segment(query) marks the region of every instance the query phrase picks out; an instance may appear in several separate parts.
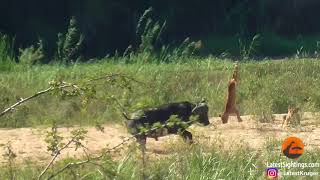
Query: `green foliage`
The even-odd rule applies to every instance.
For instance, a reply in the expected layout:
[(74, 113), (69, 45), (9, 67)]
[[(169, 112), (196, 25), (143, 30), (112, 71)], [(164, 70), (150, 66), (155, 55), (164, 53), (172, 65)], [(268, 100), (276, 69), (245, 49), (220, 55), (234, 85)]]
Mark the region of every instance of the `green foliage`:
[(140, 18), (137, 27), (137, 31), (136, 29), (137, 36), (141, 38), (140, 40), (139, 51), (142, 52), (149, 53), (153, 53), (155, 44), (158, 43), (161, 34), (165, 26), (165, 22), (161, 25), (160, 26), (159, 22), (153, 22), (153, 20), (149, 17), (151, 16), (152, 8), (150, 8), (146, 10)]
[(15, 152), (13, 151), (12, 147), (11, 142), (9, 142), (4, 146), (5, 150), (5, 153), (2, 155), (5, 160), (6, 160), (7, 168), (7, 173), (6, 171), (5, 176), (9, 178), (9, 179), (13, 179), (17, 178), (15, 176), (17, 169), (15, 163), (15, 159), (17, 156)]
[(87, 130), (83, 128), (81, 128), (71, 131), (71, 138), (75, 144), (75, 150), (77, 150), (77, 149), (82, 147), (81, 140), (82, 142), (85, 138), (85, 134), (86, 135), (88, 131)]
[(168, 122), (167, 125), (167, 126), (171, 128), (171, 127), (176, 126), (180, 128), (179, 130), (182, 129), (180, 130), (184, 130), (189, 126), (188, 123), (183, 121), (180, 118), (179, 119), (177, 115), (171, 115), (167, 122)]
[(4, 71), (7, 70), (12, 70), (15, 64), (14, 54), (14, 50), (13, 46), (14, 44), (14, 40), (9, 38), (7, 35), (4, 35), (0, 33), (0, 70)]
[(200, 51), (202, 49), (203, 45), (201, 40), (195, 41), (193, 41), (188, 37), (179, 45), (177, 47), (163, 46), (159, 54), (159, 60), (162, 62), (186, 62), (186, 60), (197, 55)]
[[(152, 9), (153, 8), (148, 8), (150, 9), (145, 10), (138, 22), (136, 29), (136, 34), (139, 39), (139, 47), (137, 52), (139, 56), (138, 61), (138, 62), (142, 63), (151, 62), (154, 58), (156, 50), (155, 49), (156, 46), (159, 45), (160, 38), (164, 29), (166, 25), (166, 23), (161, 24), (158, 22), (154, 22), (151, 17)], [(124, 55), (127, 53), (125, 51)]]
[(273, 152), (277, 147), (281, 147), (281, 146), (283, 142), (276, 138), (277, 137), (272, 136), (270, 137), (269, 137), (265, 140), (264, 144), (264, 148), (269, 152)]
[(43, 46), (43, 41), (40, 39), (37, 45), (39, 47), (34, 47), (33, 45), (27, 48), (23, 49), (19, 49), (20, 52), (19, 61), (21, 63), (24, 65), (33, 65), (37, 63), (42, 62), (45, 56)]
[(157, 122), (153, 124), (152, 129), (158, 129), (162, 128), (162, 124), (159, 122)]
[(136, 30), (137, 37), (139, 37), (139, 48), (135, 53), (130, 45), (124, 52), (123, 57), (125, 58), (125, 62), (151, 63), (166, 63), (175, 61), (176, 62), (183, 62), (187, 58), (192, 56), (202, 48), (202, 41), (200, 40), (196, 42), (189, 39), (191, 38), (186, 38), (182, 43), (177, 46), (175, 45), (166, 45), (161, 42), (162, 35), (166, 27), (166, 22), (162, 23), (152, 20), (152, 15), (153, 9), (149, 8), (143, 13), (138, 22)]
[[(169, 119), (167, 120), (165, 124), (163, 124), (159, 122), (157, 122), (153, 124), (146, 123), (142, 125), (138, 126), (138, 133), (140, 133), (146, 135), (152, 135), (153, 133), (158, 134), (158, 133), (162, 134), (162, 130), (163, 131), (167, 128), (171, 128), (175, 127), (179, 128), (178, 130), (180, 133), (184, 131), (185, 129), (189, 127), (190, 122), (185, 122), (180, 119), (177, 115), (171, 115)], [(190, 121), (195, 121), (196, 119), (192, 118), (194, 119)]]
[[(65, 138), (59, 135), (57, 127), (54, 123), (50, 131), (47, 131), (45, 141), (48, 145), (47, 147), (47, 151), (51, 152), (52, 157), (53, 156), (57, 154), (59, 155), (61, 150), (68, 147), (66, 147), (66, 143), (62, 141), (65, 139)], [(82, 142), (85, 138), (85, 134), (86, 135), (88, 131), (87, 130), (83, 128), (79, 128), (72, 131), (71, 132), (71, 136), (67, 145), (73, 143), (74, 143), (75, 147), (75, 151), (80, 148), (82, 148)]]
[(253, 54), (256, 50), (259, 44), (259, 41), (260, 35), (258, 34), (254, 36), (249, 44), (250, 45), (246, 45), (241, 41), (243, 40), (239, 39), (240, 55), (240, 56), (242, 60), (248, 60)]
[(57, 55), (59, 59), (60, 60), (64, 63), (68, 64), (73, 63), (80, 57), (80, 53), (82, 46), (84, 38), (84, 36), (79, 32), (77, 25), (78, 27), (77, 21), (75, 17), (72, 17), (69, 22), (67, 33), (64, 35), (60, 33), (58, 34), (57, 49)]
[(54, 154), (58, 153), (59, 149), (63, 147), (65, 144), (66, 143), (62, 142), (64, 138), (58, 134), (57, 126), (54, 124), (52, 127), (51, 131), (47, 131), (47, 132), (46, 136), (45, 141), (48, 145), (47, 147), (47, 151), (51, 152), (51, 155), (56, 155)]
[[(18, 98), (29, 96), (40, 90), (48, 87), (48, 82), (52, 81), (50, 86), (57, 86), (64, 81), (71, 86), (74, 82), (77, 88), (71, 88), (54, 91), (57, 96), (46, 95), (35, 99), (27, 104), (18, 108), (11, 114), (4, 117), (0, 123), (1, 127), (19, 127), (39, 125), (51, 125), (53, 120), (60, 125), (85, 124), (96, 125), (97, 122), (101, 124), (109, 121), (121, 123), (120, 114), (123, 110), (132, 112), (145, 107), (153, 107), (170, 102), (187, 100), (195, 102), (201, 97), (207, 97), (211, 116), (218, 116), (223, 110), (226, 95), (228, 78), (232, 74), (233, 66), (233, 61), (223, 61), (210, 57), (206, 59), (190, 57), (185, 59), (188, 63), (150, 64), (124, 64), (112, 63), (78, 64), (74, 66), (46, 65), (32, 66), (27, 69), (18, 69), (1, 73), (0, 78), (1, 83), (0, 90), (0, 105), (2, 110), (15, 103)], [(264, 61), (260, 62), (246, 61), (240, 64), (240, 81), (238, 89), (238, 103), (240, 107), (241, 114), (255, 114), (268, 121), (272, 120), (271, 113), (286, 113), (289, 105), (293, 105), (301, 108), (305, 111), (318, 111), (320, 106), (320, 88), (318, 84), (320, 65), (318, 61), (307, 59), (290, 60), (288, 61)], [(96, 77), (101, 74), (110, 72), (125, 72), (129, 77), (133, 77), (142, 83), (132, 83), (126, 84), (127, 80), (119, 79), (107, 81), (102, 80), (95, 83), (85, 84), (87, 77)], [(107, 57), (106, 61), (112, 59)]]
[(138, 127), (138, 133), (144, 135), (145, 135), (149, 134), (151, 127), (150, 128), (149, 124), (144, 124), (146, 125), (141, 126), (143, 125), (139, 126)]
[[(230, 46), (216, 53), (221, 47), (221, 42), (212, 41), (206, 46), (208, 54), (218, 55), (227, 51), (234, 56), (238, 56), (239, 50), (236, 34), (240, 35), (246, 41), (250, 41), (253, 34), (259, 34), (263, 37), (268, 34), (274, 34), (273, 38), (266, 38), (260, 52), (262, 56), (292, 56), (302, 46), (307, 52), (312, 50), (309, 45), (302, 45), (298, 37), (316, 36), (320, 31), (318, 20), (320, 14), (318, 10), (319, 2), (314, 0), (294, 2), (288, 1), (281, 2), (277, 1), (257, 0), (251, 3), (247, 0), (229, 1), (224, 0), (204, 1), (197, 3), (193, 0), (180, 1), (172, 0), (169, 4), (165, 1), (151, 1), (145, 2), (141, 1), (134, 3), (128, 0), (122, 2), (97, 0), (93, 2), (81, 1), (74, 5), (71, 0), (59, 0), (44, 4), (39, 0), (35, 0), (31, 2), (21, 2), (17, 0), (12, 0), (12, 7), (5, 3), (2, 7), (8, 7), (1, 11), (2, 23), (2, 31), (19, 36), (17, 44), (23, 47), (37, 40), (39, 35), (48, 42), (49, 51), (56, 48), (54, 41), (57, 33), (63, 29), (70, 15), (77, 15), (78, 25), (86, 36), (87, 41), (86, 52), (91, 58), (104, 56), (108, 54), (114, 54), (116, 50), (121, 54), (129, 44), (136, 45), (140, 44), (140, 35), (144, 32), (142, 28), (138, 36), (134, 33), (140, 17), (146, 7), (153, 7), (153, 19), (157, 22), (166, 22), (166, 30), (161, 32), (163, 42), (180, 42), (187, 37), (194, 39), (201, 39), (206, 42), (211, 36), (219, 37), (223, 44), (234, 44), (231, 50)], [(144, 48), (149, 51), (152, 47), (159, 51), (163, 46), (155, 47), (150, 45), (152, 38), (147, 37), (151, 33), (160, 31), (162, 23), (158, 23), (159, 28), (153, 28), (156, 23), (147, 23), (149, 18), (145, 18), (142, 27), (146, 24), (151, 25), (147, 33), (143, 35)], [(60, 49), (67, 48), (64, 56), (68, 58), (71, 51), (62, 39)], [(315, 47), (319, 37), (310, 39)], [(73, 47), (79, 41), (79, 37), (71, 43)], [(60, 8), (63, 3), (68, 4), (67, 8)], [(235, 41), (225, 42), (236, 37)], [(71, 57), (73, 62), (78, 57)]]
[[(247, 147), (237, 146), (229, 150), (222, 150), (217, 144), (213, 144), (209, 147), (199, 144), (192, 147), (177, 143), (172, 146), (173, 154), (155, 158), (150, 156), (146, 165), (146, 171), (145, 176), (149, 179), (240, 179), (246, 179), (253, 180), (266, 178), (265, 171), (267, 167), (267, 163), (280, 162), (289, 163), (293, 161), (283, 156), (279, 156), (279, 151), (275, 148), (280, 146), (279, 141), (271, 138), (266, 141), (266, 148), (259, 151), (253, 150)], [(70, 177), (81, 179), (141, 179), (141, 165), (140, 155), (134, 151), (128, 151), (124, 157), (113, 162), (110, 158), (106, 158), (96, 163), (101, 163), (103, 167), (98, 167), (93, 165), (79, 166), (58, 175), (55, 179), (70, 179)], [(43, 165), (32, 162), (29, 163), (16, 165), (13, 174), (17, 179), (31, 179), (35, 177), (39, 174), (39, 169), (43, 168)], [(298, 162), (309, 163), (319, 162), (319, 150), (308, 150), (299, 158)], [(76, 161), (73, 159), (66, 159), (56, 163), (53, 171), (65, 167), (68, 163)], [(0, 179), (8, 179), (10, 169), (3, 165), (0, 169)], [(320, 170), (319, 167), (312, 168), (307, 167), (302, 170), (316, 172)], [(301, 171), (300, 167), (291, 167), (290, 171)], [(289, 171), (286, 168), (279, 168), (280, 172)], [(300, 179), (291, 176), (282, 179)], [(307, 178), (316, 180), (319, 177), (315, 176)]]

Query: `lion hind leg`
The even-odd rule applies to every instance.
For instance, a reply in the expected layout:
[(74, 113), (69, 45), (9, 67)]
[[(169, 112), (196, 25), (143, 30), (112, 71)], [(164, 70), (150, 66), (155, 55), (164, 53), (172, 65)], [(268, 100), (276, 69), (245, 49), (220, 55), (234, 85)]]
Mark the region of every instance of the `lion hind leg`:
[(233, 110), (229, 112), (229, 114), (237, 117), (238, 122), (242, 122), (243, 121), (241, 117), (240, 118), (240, 113), (237, 107), (235, 107), (232, 109)]
[(283, 127), (287, 125), (287, 115), (285, 115), (284, 117), (283, 115), (282, 126)]
[(240, 118), (240, 113), (238, 109), (236, 108), (235, 107), (235, 111), (238, 121), (238, 122), (242, 122), (243, 121), (241, 117)]

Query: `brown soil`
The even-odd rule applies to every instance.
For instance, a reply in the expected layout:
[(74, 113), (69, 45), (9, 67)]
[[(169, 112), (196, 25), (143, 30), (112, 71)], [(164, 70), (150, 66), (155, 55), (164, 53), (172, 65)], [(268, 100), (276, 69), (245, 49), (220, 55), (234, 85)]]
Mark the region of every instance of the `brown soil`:
[[(282, 114), (275, 115), (273, 123), (257, 123), (257, 119), (253, 116), (242, 116), (243, 120), (242, 124), (237, 122), (236, 118), (231, 117), (228, 124), (221, 124), (220, 118), (210, 118), (211, 125), (205, 127), (193, 125), (190, 129), (194, 135), (195, 143), (208, 144), (220, 144), (219, 148), (228, 149), (232, 145), (242, 144), (249, 148), (256, 149), (262, 149), (267, 141), (277, 140), (281, 143), (287, 136), (296, 136), (301, 138), (305, 145), (306, 150), (320, 147), (320, 126), (319, 113), (304, 113), (302, 117), (301, 127), (297, 128), (282, 128), (281, 125)], [(0, 129), (1, 138), (0, 141), (0, 165), (6, 163), (4, 156), (6, 149), (6, 144), (10, 141), (13, 152), (17, 155), (16, 160), (25, 163), (30, 160), (34, 160), (38, 162), (47, 162), (52, 157), (47, 150), (47, 146), (44, 140), (46, 133), (50, 128), (21, 128), (19, 129)], [(130, 136), (122, 125), (104, 125), (104, 132), (99, 131), (93, 127), (87, 127), (88, 132), (85, 139), (84, 144), (89, 149), (90, 153), (96, 153), (105, 148), (111, 148), (121, 143), (123, 139)], [(157, 141), (150, 139), (147, 140), (147, 152), (157, 154), (168, 154), (168, 146), (177, 141), (181, 141), (181, 137), (174, 135), (162, 137)], [(84, 154), (82, 150), (75, 151), (73, 146), (62, 152), (59, 158), (73, 157), (78, 157)], [(58, 128), (59, 133), (67, 139), (70, 137), (70, 132), (77, 127), (71, 128)]]

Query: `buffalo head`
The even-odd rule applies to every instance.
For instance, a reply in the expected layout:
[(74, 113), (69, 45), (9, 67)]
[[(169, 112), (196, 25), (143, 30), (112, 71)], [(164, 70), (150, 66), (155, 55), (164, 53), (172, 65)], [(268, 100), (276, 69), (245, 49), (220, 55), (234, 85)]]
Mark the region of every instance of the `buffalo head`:
[(198, 116), (198, 122), (206, 126), (210, 124), (208, 116), (208, 109), (209, 109), (207, 104), (204, 102), (203, 102), (196, 104), (196, 105), (192, 110), (192, 114)]

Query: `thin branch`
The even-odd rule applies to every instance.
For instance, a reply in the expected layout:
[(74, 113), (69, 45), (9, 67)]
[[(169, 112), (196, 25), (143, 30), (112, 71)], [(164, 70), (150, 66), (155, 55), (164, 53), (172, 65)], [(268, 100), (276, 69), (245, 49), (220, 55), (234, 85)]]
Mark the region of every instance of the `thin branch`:
[(118, 76), (119, 77), (125, 78), (134, 82), (142, 84), (146, 85), (144, 84), (146, 83), (136, 80), (136, 79), (131, 77), (124, 74), (119, 73), (115, 73), (113, 74), (107, 75), (91, 79), (86, 82), (90, 82), (95, 81), (106, 79), (110, 79), (114, 78)]
[(0, 113), (0, 117), (9, 112), (12, 111), (18, 106), (32, 99), (41, 95), (49, 92), (53, 90), (55, 88), (51, 87), (49, 88), (38, 92), (33, 95), (26, 98), (21, 98), (21, 100), (17, 102), (8, 108), (4, 110), (4, 111)]
[(77, 166), (88, 163), (89, 162), (91, 161), (88, 159), (83, 161), (70, 163), (69, 163), (65, 166), (50, 176), (49, 175), (48, 180), (53, 178), (61, 173), (67, 169), (73, 167), (73, 166)]
[(60, 155), (61, 151), (69, 147), (69, 145), (73, 142), (75, 141), (72, 139), (68, 142), (68, 143), (63, 146), (63, 147), (56, 151), (55, 155), (53, 156), (51, 160), (46, 167), (41, 173), (38, 177), (38, 180), (40, 180), (43, 175), (47, 172), (50, 167), (54, 162), (59, 155)]
[(20, 104), (26, 103), (26, 102), (31, 100), (41, 95), (43, 95), (54, 90), (59, 89), (68, 88), (66, 87), (71, 87), (74, 85), (67, 85), (63, 83), (64, 84), (58, 87), (50, 87), (44, 90), (37, 92), (33, 95), (26, 98), (22, 98), (17, 102), (8, 108), (4, 110), (4, 111), (0, 113), (0, 117), (4, 115), (9, 112), (13, 111), (16, 107), (22, 105)]
[[(33, 95), (26, 98), (21, 98), (19, 101), (7, 108), (3, 111), (0, 113), (0, 117), (12, 111), (17, 107), (24, 103), (33, 99), (41, 95), (43, 95), (47, 93), (57, 89), (61, 89), (65, 88), (72, 87), (76, 89), (80, 89), (80, 87), (78, 85), (70, 83), (65, 82), (61, 82), (62, 85), (58, 87), (50, 87), (44, 90), (37, 92)], [(130, 77), (123, 74), (116, 73), (116, 74), (107, 75), (100, 77), (91, 79), (85, 82), (88, 84), (91, 82), (106, 79), (111, 79), (117, 77), (123, 77), (135, 82), (145, 84), (142, 82), (138, 81), (133, 78)]]

